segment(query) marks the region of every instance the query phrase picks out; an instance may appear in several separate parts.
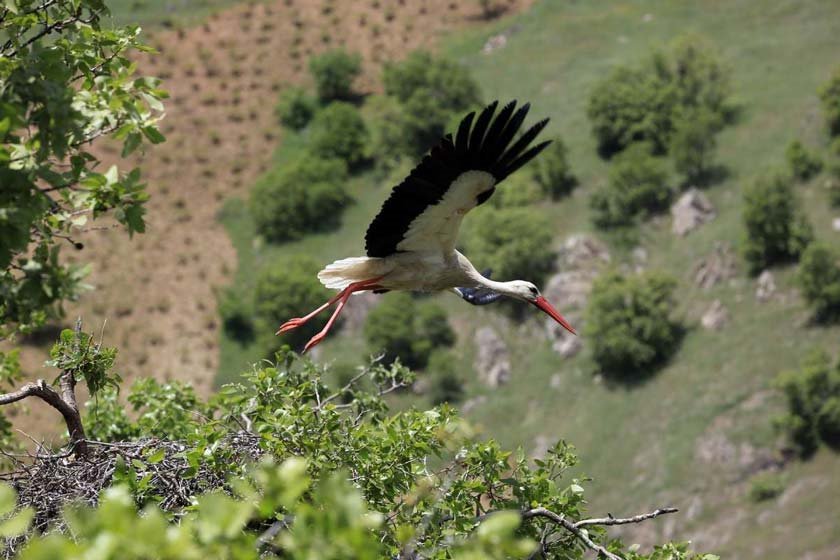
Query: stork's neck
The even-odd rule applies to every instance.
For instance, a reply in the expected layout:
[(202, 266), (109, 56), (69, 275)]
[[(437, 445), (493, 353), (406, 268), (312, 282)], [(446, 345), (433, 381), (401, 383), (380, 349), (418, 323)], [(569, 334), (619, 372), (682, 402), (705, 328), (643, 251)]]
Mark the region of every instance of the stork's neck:
[(480, 282), (482, 286), (500, 294), (510, 297), (521, 298), (522, 294), (514, 288), (516, 281), (506, 282), (498, 282), (481, 276), (481, 280)]

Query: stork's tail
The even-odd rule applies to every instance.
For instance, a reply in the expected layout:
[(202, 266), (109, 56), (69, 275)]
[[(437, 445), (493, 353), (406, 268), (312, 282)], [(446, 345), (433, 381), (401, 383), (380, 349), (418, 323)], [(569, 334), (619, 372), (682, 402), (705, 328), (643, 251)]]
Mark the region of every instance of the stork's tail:
[(318, 273), (318, 278), (325, 287), (333, 289), (341, 290), (353, 283), (380, 277), (386, 274), (384, 259), (372, 257), (351, 257), (336, 261), (328, 265)]

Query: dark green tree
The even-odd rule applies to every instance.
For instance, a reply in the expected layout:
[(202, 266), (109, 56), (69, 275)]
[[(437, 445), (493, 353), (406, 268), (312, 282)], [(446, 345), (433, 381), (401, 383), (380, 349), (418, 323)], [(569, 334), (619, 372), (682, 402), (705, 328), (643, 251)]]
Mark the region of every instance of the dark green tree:
[(369, 140), (369, 134), (363, 118), (356, 107), (346, 102), (333, 102), (318, 113), (312, 123), (310, 144), (313, 153), (322, 158), (343, 160), (351, 168), (358, 166), (365, 158)]
[(698, 111), (687, 111), (675, 119), (675, 128), (669, 149), (676, 171), (684, 176), (687, 183), (703, 184), (712, 166), (716, 143), (716, 135), (720, 128), (719, 116), (707, 110), (702, 109)]
[(673, 317), (675, 309), (674, 292), (676, 281), (665, 274), (650, 272), (640, 275), (627, 276), (613, 271), (604, 274), (595, 281), (587, 308), (584, 332), (592, 346), (592, 356), (604, 374), (621, 381), (632, 381), (650, 376), (657, 366), (673, 354), (680, 340), (681, 326)]
[(270, 356), (276, 350), (285, 344), (301, 350), (308, 340), (322, 329), (330, 314), (325, 313), (302, 326), (280, 336), (274, 335), (280, 325), (293, 317), (301, 317), (322, 304), (335, 294), (322, 286), (317, 278), (317, 274), (321, 267), (317, 261), (307, 255), (279, 258), (259, 272), (254, 293), (254, 309), (259, 340), (266, 356)]
[(568, 151), (561, 138), (555, 138), (552, 143), (535, 161), (532, 165), (532, 175), (534, 179), (540, 186), (544, 193), (554, 199), (558, 199), (570, 194), (578, 183), (577, 179), (572, 172), (568, 159)]
[(819, 156), (806, 148), (799, 140), (794, 140), (786, 147), (785, 156), (790, 171), (794, 177), (802, 181), (806, 181), (819, 173), (822, 169), (823, 163)]
[(630, 225), (639, 217), (643, 217), (666, 209), (673, 195), (673, 190), (668, 184), (668, 175), (663, 160), (650, 154), (646, 144), (636, 144), (616, 158), (610, 167), (608, 183), (593, 194), (589, 202), (593, 213), (593, 221), (599, 228), (607, 228)]
[(454, 404), (462, 400), (464, 395), (464, 381), (457, 371), (452, 353), (448, 351), (438, 350), (433, 353), (429, 359), (426, 371), (430, 376), (429, 400), (434, 405), (446, 403)]
[(384, 352), (386, 362), (390, 363), (397, 359), (411, 367), (424, 368), (434, 350), (450, 346), (455, 342), (455, 335), (448, 323), (445, 310), (432, 302), (416, 300), (408, 293), (400, 292), (386, 295), (383, 302), (371, 311), (365, 323), (364, 332), (370, 351), (374, 353)]
[(283, 125), (295, 130), (299, 130), (308, 125), (316, 110), (317, 106), (316, 100), (309, 95), (304, 89), (296, 87), (291, 87), (284, 90), (280, 95), (276, 111), (278, 117)]
[(746, 230), (746, 237), (744, 243), (744, 254), (751, 274), (757, 274), (767, 267), (779, 263), (798, 259), (813, 238), (812, 229), (804, 214), (800, 209), (788, 178), (780, 173), (759, 176), (745, 191), (744, 198), (743, 220)]
[(820, 89), (819, 94), (822, 103), (827, 125), (831, 136), (840, 136), (840, 70), (838, 68), (828, 82)]
[(271, 242), (280, 242), (299, 238), (308, 232), (329, 230), (339, 225), (342, 211), (350, 199), (343, 186), (348, 176), (346, 164), (341, 160), (319, 158), (309, 154), (289, 166), (278, 166), (266, 173), (253, 187), (250, 202), (250, 209), (258, 232)]
[(350, 99), (353, 95), (353, 83), (361, 72), (361, 56), (356, 53), (349, 53), (342, 49), (337, 49), (326, 52), (310, 59), (309, 68), (315, 82), (318, 96), (324, 102)]
[(802, 255), (797, 276), (799, 286), (804, 298), (814, 310), (817, 317), (821, 319), (830, 319), (840, 317), (840, 254), (830, 246), (822, 243), (813, 243), (806, 249)]

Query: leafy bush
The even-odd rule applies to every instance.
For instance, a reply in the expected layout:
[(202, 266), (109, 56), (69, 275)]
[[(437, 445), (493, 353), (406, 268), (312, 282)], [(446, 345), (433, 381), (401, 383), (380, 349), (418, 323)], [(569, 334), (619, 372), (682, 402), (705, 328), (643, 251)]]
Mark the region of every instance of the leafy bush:
[(312, 124), (311, 137), (311, 148), (313, 152), (322, 158), (343, 160), (351, 168), (361, 163), (365, 158), (365, 152), (369, 139), (369, 133), (360, 112), (351, 104), (344, 102), (333, 102), (317, 114)]
[(679, 114), (701, 110), (717, 116), (722, 124), (728, 119), (728, 99), (731, 90), (728, 72), (722, 65), (713, 49), (697, 38), (689, 36), (677, 40), (667, 52), (654, 54), (646, 63), (636, 66), (614, 68), (593, 90), (588, 101), (587, 112), (602, 156), (610, 157), (635, 142), (648, 142), (658, 155), (668, 152)]
[(798, 283), (804, 298), (814, 310), (817, 317), (823, 319), (835, 318), (840, 316), (840, 254), (827, 245), (820, 243), (814, 243), (807, 248), (802, 255), (797, 277)]
[(429, 396), (431, 403), (435, 405), (446, 403), (455, 404), (463, 398), (464, 393), (463, 380), (456, 370), (453, 356), (449, 352), (440, 350), (433, 353), (430, 358), (426, 369), (431, 376)]
[(700, 110), (686, 112), (675, 119), (675, 128), (669, 150), (674, 162), (676, 171), (684, 176), (689, 183), (703, 183), (712, 166), (713, 153), (716, 147), (716, 135), (720, 127), (719, 116), (707, 110)]
[(787, 414), (777, 419), (777, 425), (784, 430), (799, 453), (803, 456), (808, 456), (816, 450), (820, 441), (835, 447), (840, 446), (840, 362), (832, 368), (827, 354), (821, 351), (815, 351), (804, 359), (798, 371), (784, 372), (778, 378), (777, 385), (783, 392), (787, 400), (788, 410)]
[(744, 244), (744, 252), (751, 274), (757, 274), (770, 265), (797, 259), (811, 241), (813, 237), (812, 229), (804, 214), (799, 208), (788, 178), (777, 173), (758, 177), (744, 193), (744, 207), (742, 217), (746, 230), (746, 238)]
[(353, 82), (361, 72), (361, 56), (356, 53), (351, 54), (341, 49), (337, 49), (312, 57), (309, 63), (310, 71), (316, 84), (317, 93), (320, 99), (325, 102), (351, 98), (353, 93)]
[(778, 473), (772, 472), (764, 472), (756, 475), (750, 480), (749, 499), (754, 502), (760, 502), (770, 500), (781, 494), (784, 490), (785, 486), (784, 479)]
[(829, 131), (832, 136), (840, 136), (840, 69), (838, 69), (829, 81), (821, 88), (819, 93)]
[(668, 175), (662, 160), (651, 155), (644, 144), (639, 144), (621, 154), (611, 165), (608, 184), (592, 194), (590, 205), (593, 212), (593, 221), (598, 227), (607, 228), (632, 224), (636, 218), (666, 209), (672, 197), (672, 189), (667, 185)]
[(218, 311), (221, 318), (224, 331), (233, 339), (241, 343), (251, 341), (254, 337), (253, 312), (251, 303), (241, 290), (232, 287), (224, 290), (218, 295)]
[(544, 191), (542, 187), (528, 176), (523, 174), (516, 174), (506, 179), (503, 187), (498, 189), (489, 200), (487, 204), (494, 208), (525, 207), (535, 204), (545, 199), (549, 194)]
[(396, 119), (396, 126), (404, 138), (404, 142), (410, 151), (407, 155), (416, 156), (425, 152), (442, 137), (452, 120), (481, 101), (478, 85), (463, 66), (442, 57), (436, 57), (425, 51), (414, 51), (402, 62), (385, 64), (382, 77), (385, 93), (399, 102), (400, 110), (392, 115)]
[(257, 181), (251, 193), (250, 210), (258, 232), (271, 242), (279, 242), (296, 239), (309, 232), (333, 229), (339, 225), (342, 211), (350, 199), (343, 188), (348, 175), (346, 164), (338, 160), (323, 159), (313, 156), (306, 156), (289, 166), (278, 166), (271, 170)]
[(299, 130), (308, 125), (314, 114), (316, 109), (316, 102), (303, 88), (291, 87), (286, 89), (281, 93), (276, 110), (278, 116), (282, 124), (294, 130)]
[(322, 329), (330, 314), (326, 312), (302, 326), (280, 336), (273, 336), (279, 326), (291, 318), (303, 316), (326, 302), (335, 293), (323, 287), (317, 278), (317, 274), (321, 267), (314, 259), (304, 256), (295, 256), (277, 259), (258, 273), (256, 283), (254, 305), (257, 329), (266, 355), (270, 355), (284, 343), (296, 348), (302, 348), (309, 339)]
[(806, 149), (804, 145), (798, 140), (794, 140), (788, 146), (785, 153), (786, 160), (789, 168), (793, 176), (804, 181), (809, 179), (817, 174), (821, 171), (823, 164), (821, 159), (814, 153)]
[(572, 174), (567, 155), (567, 148), (560, 138), (555, 138), (552, 143), (535, 161), (532, 166), (533, 178), (542, 189), (545, 194), (555, 199), (568, 195), (578, 183), (577, 178)]
[(494, 278), (506, 280), (525, 279), (539, 285), (544, 281), (553, 268), (555, 254), (552, 249), (553, 226), (544, 215), (534, 208), (514, 207), (497, 209), (482, 207), (474, 212), (466, 221), (461, 239), (466, 253), (479, 269), (492, 268)]
[(364, 334), (371, 352), (376, 353), (384, 353), (386, 362), (390, 363), (397, 359), (411, 367), (422, 368), (426, 366), (433, 351), (439, 348), (451, 346), (455, 340), (455, 335), (448, 322), (445, 310), (432, 302), (415, 300), (409, 293), (399, 292), (386, 295), (383, 302), (370, 312), (365, 323)]
[(614, 271), (603, 274), (594, 282), (586, 313), (585, 332), (592, 346), (592, 354), (595, 361), (605, 374), (623, 381), (631, 381), (650, 375), (656, 365), (671, 356), (676, 349), (680, 339), (681, 327), (672, 317), (675, 307), (673, 293), (676, 286), (675, 280), (663, 274), (651, 272), (640, 275), (626, 276)]

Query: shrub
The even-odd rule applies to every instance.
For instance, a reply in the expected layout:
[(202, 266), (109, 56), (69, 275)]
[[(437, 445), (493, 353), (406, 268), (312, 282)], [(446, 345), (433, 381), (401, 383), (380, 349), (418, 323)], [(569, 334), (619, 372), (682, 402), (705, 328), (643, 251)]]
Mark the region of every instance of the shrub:
[(781, 494), (784, 490), (785, 486), (783, 478), (778, 473), (772, 472), (764, 472), (756, 475), (750, 480), (749, 499), (754, 502), (760, 502), (769, 500), (774, 498)]
[(318, 262), (309, 257), (301, 256), (278, 258), (257, 275), (254, 297), (254, 306), (257, 330), (266, 355), (270, 355), (284, 344), (288, 344), (294, 348), (302, 348), (309, 339), (322, 329), (330, 314), (326, 312), (302, 326), (280, 336), (273, 336), (279, 326), (291, 318), (303, 316), (324, 303), (334, 294), (322, 286), (316, 276), (321, 267)]
[(829, 133), (833, 136), (840, 136), (840, 68), (833, 75), (831, 79), (820, 90), (819, 94), (822, 102)]
[(353, 93), (353, 82), (361, 71), (361, 56), (356, 53), (351, 54), (341, 49), (329, 51), (311, 58), (309, 65), (311, 73), (315, 82), (318, 95), (321, 100), (326, 102), (351, 98)]
[(814, 310), (817, 317), (823, 319), (834, 318), (840, 316), (840, 255), (830, 247), (821, 243), (814, 243), (807, 248), (802, 255), (797, 277), (799, 286), (803, 296)]
[(746, 230), (746, 239), (744, 243), (744, 252), (751, 274), (757, 274), (770, 265), (797, 259), (813, 238), (812, 228), (799, 208), (789, 181), (785, 176), (778, 174), (759, 176), (744, 194), (743, 220)]
[(552, 270), (555, 255), (552, 246), (553, 228), (547, 218), (538, 210), (532, 208), (518, 207), (496, 209), (491, 207), (477, 209), (464, 225), (462, 241), (466, 253), (480, 269), (488, 268), (492, 269), (494, 278), (505, 280), (526, 279), (536, 284), (541, 284)]
[(672, 189), (667, 185), (668, 175), (662, 160), (651, 155), (644, 145), (640, 143), (620, 155), (611, 166), (607, 185), (594, 193), (590, 200), (590, 205), (593, 212), (593, 221), (598, 227), (607, 228), (632, 224), (636, 217), (651, 214), (667, 208), (672, 196)]
[(814, 452), (821, 441), (833, 446), (840, 445), (840, 366), (840, 362), (832, 368), (827, 353), (820, 351), (814, 351), (803, 360), (799, 370), (782, 373), (777, 380), (777, 385), (783, 392), (787, 400), (788, 410), (787, 414), (777, 419), (777, 425), (786, 432), (791, 442), (802, 456), (808, 456)]
[(533, 178), (542, 189), (545, 194), (555, 199), (568, 195), (578, 183), (577, 178), (572, 174), (567, 156), (567, 148), (560, 138), (555, 138), (550, 146), (537, 158), (532, 167), (533, 171)]
[(286, 126), (294, 130), (299, 130), (308, 125), (315, 112), (316, 106), (315, 100), (301, 88), (292, 87), (283, 91), (280, 96), (276, 111), (281, 123)]
[(488, 203), (494, 208), (521, 207), (525, 207), (539, 202), (545, 199), (548, 193), (545, 192), (541, 186), (526, 175), (520, 174), (516, 174), (506, 179), (503, 187), (498, 189), (490, 199)]
[(447, 320), (445, 310), (432, 302), (417, 301), (409, 293), (399, 292), (387, 295), (384, 301), (370, 312), (364, 326), (364, 334), (371, 352), (375, 353), (384, 352), (386, 362), (390, 363), (397, 359), (411, 367), (420, 368), (425, 367), (434, 349), (451, 346), (455, 340), (455, 336)]
[(365, 158), (365, 152), (369, 139), (369, 134), (364, 121), (359, 111), (351, 104), (344, 102), (333, 102), (315, 116), (312, 126), (311, 139), (311, 147), (314, 153), (323, 158), (332, 159), (339, 159), (345, 161), (351, 168), (361, 163)]
[(817, 174), (821, 171), (823, 164), (821, 159), (814, 153), (806, 149), (804, 145), (798, 140), (794, 140), (788, 146), (785, 153), (786, 160), (789, 168), (793, 176), (804, 181), (809, 179)]
[(696, 37), (689, 36), (678, 39), (665, 53), (656, 53), (642, 65), (615, 68), (593, 89), (588, 102), (587, 113), (602, 156), (609, 157), (637, 141), (648, 142), (658, 155), (668, 151), (675, 128), (675, 121), (683, 112), (706, 111), (718, 117), (718, 122), (723, 123), (729, 119), (728, 98), (731, 90), (728, 71), (724, 68), (714, 50)]
[(669, 151), (673, 159), (676, 171), (684, 176), (688, 182), (703, 183), (712, 165), (712, 159), (716, 144), (716, 135), (720, 127), (719, 117), (708, 110), (687, 112), (675, 120), (675, 130), (670, 144)]
[(423, 153), (442, 137), (453, 118), (481, 102), (478, 85), (463, 66), (442, 57), (436, 57), (425, 51), (414, 51), (402, 62), (385, 64), (382, 76), (385, 94), (397, 100), (401, 108), (399, 115), (399, 127), (411, 151), (408, 155), (415, 156)]
[(430, 358), (426, 369), (431, 378), (430, 383), (429, 400), (435, 405), (446, 403), (454, 404), (460, 401), (464, 396), (463, 380), (456, 370), (453, 356), (447, 351), (440, 350), (433, 353)]
[(231, 287), (224, 290), (219, 294), (217, 303), (219, 314), (222, 320), (222, 325), (225, 332), (229, 337), (241, 343), (246, 343), (254, 338), (253, 311), (251, 303), (237, 288)]
[(309, 232), (327, 230), (337, 227), (340, 222), (341, 212), (349, 200), (343, 185), (347, 178), (347, 168), (343, 161), (319, 159), (313, 156), (307, 156), (287, 167), (276, 167), (260, 178), (253, 188), (250, 201), (250, 209), (258, 232), (271, 242), (279, 242), (296, 239)]
[(593, 358), (604, 373), (623, 381), (629, 381), (648, 376), (656, 365), (672, 355), (678, 345), (681, 329), (679, 323), (672, 319), (675, 306), (673, 295), (676, 284), (675, 280), (663, 274), (651, 272), (636, 276), (626, 276), (614, 271), (603, 274), (594, 282), (586, 313), (585, 332), (591, 342)]

